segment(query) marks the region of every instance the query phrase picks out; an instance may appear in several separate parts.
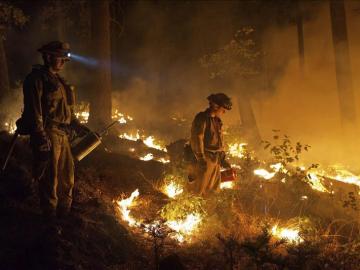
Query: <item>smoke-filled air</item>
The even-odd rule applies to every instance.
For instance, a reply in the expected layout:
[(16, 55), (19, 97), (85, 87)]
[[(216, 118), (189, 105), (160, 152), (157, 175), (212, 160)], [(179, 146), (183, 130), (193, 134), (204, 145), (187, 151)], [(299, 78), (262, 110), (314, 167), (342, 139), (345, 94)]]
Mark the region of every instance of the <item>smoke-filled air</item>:
[(1, 269), (324, 269), (359, 269), (360, 201), (360, 38), (360, 0), (253, 0), (249, 1), (141, 0), (78, 0), (0, 1), (0, 215), (6, 217), (0, 226)]

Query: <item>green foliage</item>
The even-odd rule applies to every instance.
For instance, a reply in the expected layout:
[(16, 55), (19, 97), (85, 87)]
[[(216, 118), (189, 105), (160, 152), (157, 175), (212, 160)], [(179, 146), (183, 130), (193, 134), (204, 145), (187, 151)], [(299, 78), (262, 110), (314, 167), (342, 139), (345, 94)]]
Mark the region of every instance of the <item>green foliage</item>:
[(350, 192), (348, 193), (348, 197), (347, 199), (343, 201), (343, 207), (346, 208), (350, 208), (354, 210), (354, 211), (358, 211), (359, 209), (355, 194), (354, 192)]
[(197, 213), (202, 215), (206, 215), (205, 204), (205, 200), (201, 197), (191, 195), (187, 194), (183, 194), (164, 206), (160, 211), (161, 217), (167, 220), (175, 220), (179, 219), (181, 220), (186, 218), (188, 214), (193, 213)]
[(211, 54), (203, 56), (200, 60), (201, 66), (207, 69), (211, 79), (217, 78), (221, 78), (229, 76), (237, 76), (248, 77), (257, 74), (256, 61), (260, 54), (257, 50), (253, 39), (254, 29), (250, 27), (244, 27), (237, 32), (232, 40), (228, 44)]
[(29, 17), (25, 15), (23, 11), (20, 9), (11, 4), (9, 4), (5, 2), (0, 2), (0, 29), (9, 26), (14, 26), (21, 27), (25, 25), (25, 24), (29, 19)]
[(299, 160), (301, 153), (305, 151), (308, 151), (311, 146), (306, 144), (305, 145), (299, 142), (297, 142), (294, 144), (291, 142), (290, 137), (286, 135), (280, 136), (279, 133), (280, 130), (273, 130), (274, 134), (273, 137), (273, 142), (267, 141), (262, 141), (265, 151), (267, 148), (276, 161), (282, 163), (285, 167), (285, 165), (293, 163)]
[(254, 238), (247, 238), (240, 246), (243, 251), (249, 256), (251, 257), (257, 266), (257, 267), (261, 267), (265, 264), (271, 264), (282, 265), (284, 258), (280, 255), (273, 251), (286, 243), (286, 240), (280, 240), (273, 242), (271, 241), (272, 237), (270, 233), (270, 226), (264, 226), (261, 234), (260, 234)]

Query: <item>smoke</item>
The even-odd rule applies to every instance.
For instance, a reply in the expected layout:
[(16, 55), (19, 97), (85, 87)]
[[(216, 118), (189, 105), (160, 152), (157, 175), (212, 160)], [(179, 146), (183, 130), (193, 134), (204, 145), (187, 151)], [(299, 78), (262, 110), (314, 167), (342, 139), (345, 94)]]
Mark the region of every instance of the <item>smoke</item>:
[[(234, 108), (224, 116), (223, 123), (228, 126), (241, 124), (236, 101), (240, 94), (235, 86), (241, 84), (252, 91), (252, 104), (262, 139), (272, 138), (272, 129), (280, 129), (282, 133), (289, 135), (296, 141), (300, 141), (311, 145), (310, 153), (305, 156), (307, 162), (335, 164), (340, 162), (359, 168), (356, 155), (360, 148), (357, 137), (360, 131), (355, 127), (345, 134), (341, 121), (336, 83), (334, 52), (332, 42), (328, 2), (304, 1), (305, 7), (317, 14), (313, 19), (304, 22), (305, 56), (304, 70), (300, 69), (299, 62), (296, 26), (285, 22), (280, 26), (270, 25), (261, 32), (262, 48), (265, 53), (264, 60), (264, 77), (267, 81), (268, 89), (264, 85), (263, 81), (250, 85), (244, 85), (241, 78), (234, 78), (235, 84), (216, 83), (210, 80), (208, 72), (200, 65), (199, 60), (202, 56), (213, 52), (229, 43), (238, 29), (249, 23), (250, 14), (239, 16), (243, 5), (251, 5), (251, 2), (233, 1), (129, 1), (124, 11), (124, 30), (120, 38), (113, 36), (112, 51), (113, 69), (113, 107), (124, 113), (134, 117), (137, 126), (152, 135), (157, 135), (168, 142), (181, 138), (189, 137), (189, 127), (196, 113), (206, 109), (207, 105), (206, 97), (213, 92), (225, 92), (234, 99)], [(40, 22), (31, 21), (27, 33), (15, 33), (8, 44), (23, 44), (13, 40), (31, 41), (26, 48), (13, 46), (11, 58), (10, 69), (14, 72), (20, 66), (20, 70), (13, 78), (24, 78), (35, 58), (37, 48), (45, 42), (55, 39), (55, 33), (37, 35)], [(346, 0), (347, 21), (353, 78), (357, 110), (360, 105), (359, 94), (357, 90), (360, 86), (360, 38), (357, 33), (360, 26), (359, 2)], [(77, 87), (80, 100), (87, 100), (89, 81), (88, 69), (79, 63), (71, 62), (66, 68), (64, 76)], [(68, 29), (69, 41), (75, 53), (91, 57), (91, 45), (83, 38), (77, 37)], [(22, 55), (20, 60), (15, 55)]]
[[(315, 20), (309, 21), (304, 24), (305, 51), (305, 66), (303, 71), (299, 66), (299, 58), (297, 54), (297, 36), (295, 27), (289, 27), (285, 29), (272, 29), (267, 32), (268, 64), (274, 68), (278, 65), (285, 65), (285, 70), (276, 85), (276, 91), (273, 96), (254, 99), (254, 107), (259, 127), (264, 138), (271, 138), (271, 129), (279, 129), (284, 133), (290, 135), (295, 140), (310, 144), (312, 147), (309, 153), (305, 155), (306, 161), (331, 165), (338, 163), (351, 166), (356, 169), (360, 169), (357, 159), (357, 154), (360, 149), (360, 145), (357, 138), (359, 133), (358, 127), (359, 121), (347, 130), (342, 127), (340, 114), (336, 80), (334, 52), (332, 41), (329, 10), (328, 3), (323, 3), (320, 8)], [(358, 59), (360, 41), (352, 28), (359, 24), (359, 18), (349, 16), (348, 20), (350, 48), (351, 59)], [(357, 91), (359, 83), (356, 79), (358, 74), (358, 70), (356, 61), (352, 66), (354, 82), (354, 91), (358, 95)], [(347, 9), (348, 15), (351, 14), (352, 7), (348, 4)], [(359, 103), (357, 98), (356, 103), (358, 109)]]

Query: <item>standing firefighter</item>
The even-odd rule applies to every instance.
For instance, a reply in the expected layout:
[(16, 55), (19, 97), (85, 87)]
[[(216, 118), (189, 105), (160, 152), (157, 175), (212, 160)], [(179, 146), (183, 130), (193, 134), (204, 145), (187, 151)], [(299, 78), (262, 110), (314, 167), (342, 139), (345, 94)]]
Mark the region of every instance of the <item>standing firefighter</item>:
[(189, 179), (191, 185), (190, 189), (196, 194), (203, 195), (211, 191), (217, 191), (220, 187), (221, 178), (220, 167), (230, 168), (230, 166), (226, 161), (223, 145), (222, 122), (220, 118), (226, 111), (231, 109), (232, 105), (231, 99), (226, 95), (222, 93), (212, 94), (207, 98), (209, 101), (209, 108), (202, 112), (198, 113), (192, 123), (190, 145), (196, 159), (190, 166)]
[(80, 123), (75, 117), (73, 109), (75, 101), (74, 89), (68, 85), (62, 77), (58, 74), (69, 59), (70, 53), (70, 48), (68, 44), (58, 41), (53, 41), (43, 46), (38, 50), (42, 55), (44, 65), (35, 65), (30, 73), (26, 78), (23, 85), (24, 103), (24, 109), (22, 117), (17, 122), (19, 134), (30, 134), (30, 143), (33, 154), (33, 176), (35, 180), (39, 182), (40, 203), (44, 217), (54, 220), (56, 216), (65, 216), (69, 213), (72, 202), (72, 195), (74, 183), (74, 164), (68, 137), (72, 129), (78, 132), (84, 132), (88, 129)]

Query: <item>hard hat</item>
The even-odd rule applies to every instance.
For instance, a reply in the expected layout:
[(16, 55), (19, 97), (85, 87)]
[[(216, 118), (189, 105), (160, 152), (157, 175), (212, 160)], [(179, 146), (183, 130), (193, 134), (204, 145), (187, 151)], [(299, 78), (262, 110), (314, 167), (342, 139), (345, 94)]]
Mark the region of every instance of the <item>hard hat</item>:
[(230, 98), (226, 94), (222, 93), (218, 93), (216, 94), (212, 94), (206, 98), (209, 100), (209, 101), (214, 103), (222, 107), (223, 107), (228, 110), (231, 110), (232, 106), (232, 102)]
[(69, 60), (70, 56), (70, 45), (67, 43), (59, 41), (53, 41), (49, 43), (44, 45), (40, 48), (37, 50), (42, 53), (46, 53), (54, 55), (58, 57), (63, 57)]

